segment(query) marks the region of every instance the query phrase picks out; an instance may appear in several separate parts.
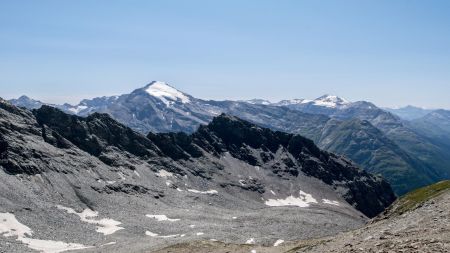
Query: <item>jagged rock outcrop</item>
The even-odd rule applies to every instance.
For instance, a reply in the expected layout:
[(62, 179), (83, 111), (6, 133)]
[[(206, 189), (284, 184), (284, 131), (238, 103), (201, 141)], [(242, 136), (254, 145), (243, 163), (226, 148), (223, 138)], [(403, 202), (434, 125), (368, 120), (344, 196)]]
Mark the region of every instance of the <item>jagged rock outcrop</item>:
[[(175, 133), (149, 134), (147, 138), (118, 123), (106, 114), (95, 113), (85, 118), (66, 114), (56, 108), (45, 106), (33, 111), (39, 126), (47, 127), (58, 133), (81, 149), (109, 164), (114, 164), (101, 155), (108, 151), (107, 147), (112, 147), (131, 154), (145, 160), (163, 154), (174, 160), (184, 159), (184, 160), (201, 158), (205, 152), (219, 157), (227, 152), (237, 159), (254, 166), (261, 166), (273, 171), (277, 176), (288, 180), (292, 177), (298, 177), (301, 171), (309, 176), (317, 178), (336, 189), (345, 189), (344, 198), (358, 209), (369, 216), (373, 216), (384, 210), (395, 198), (391, 193), (390, 186), (382, 180), (363, 171), (346, 159), (327, 152), (322, 151), (314, 145), (312, 141), (301, 136), (281, 132), (259, 127), (255, 125), (237, 118), (223, 114), (213, 119), (212, 123), (200, 127), (194, 134)], [(206, 173), (213, 174), (214, 170)]]
[[(357, 209), (370, 216), (374, 216), (380, 212), (394, 200), (395, 196), (390, 193), (390, 186), (380, 178), (374, 176), (358, 168), (349, 160), (321, 150), (315, 146), (312, 141), (301, 136), (275, 131), (260, 127), (232, 116), (223, 114), (213, 119), (211, 123), (206, 126), (202, 126), (190, 136), (183, 134), (149, 134), (149, 138), (155, 140), (165, 139), (165, 150), (170, 150), (170, 154), (178, 158), (184, 155), (187, 159), (190, 153), (200, 148), (218, 156), (228, 151), (234, 157), (254, 166), (259, 166), (270, 169), (275, 174), (282, 178), (296, 177), (302, 172), (309, 176), (315, 177), (335, 188), (345, 188), (348, 192), (344, 195), (348, 202), (354, 204)], [(284, 153), (282, 159), (274, 159), (277, 154)]]

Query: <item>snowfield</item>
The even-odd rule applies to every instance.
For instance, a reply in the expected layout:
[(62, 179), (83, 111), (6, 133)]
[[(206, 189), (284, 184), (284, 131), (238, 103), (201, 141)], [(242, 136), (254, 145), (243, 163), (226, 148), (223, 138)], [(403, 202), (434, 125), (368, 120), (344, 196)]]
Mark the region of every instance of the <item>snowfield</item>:
[(8, 213), (0, 213), (0, 234), (6, 237), (17, 237), (17, 241), (19, 241), (25, 244), (30, 248), (44, 253), (57, 253), (72, 250), (86, 249), (91, 247), (80, 244), (74, 243), (66, 243), (61, 241), (43, 240), (35, 239), (31, 238), (33, 231), (27, 226), (19, 222), (16, 218), (14, 214)]
[(322, 201), (325, 205), (326, 204), (338, 206), (341, 204), (337, 201), (334, 201), (326, 199), (322, 199)]
[(181, 220), (179, 219), (171, 219), (169, 218), (165, 215), (153, 215), (147, 214), (146, 217), (156, 219), (158, 221), (168, 221), (173, 222)]
[(79, 216), (80, 220), (87, 223), (94, 224), (98, 225), (96, 230), (98, 233), (102, 233), (105, 235), (109, 235), (114, 233), (119, 230), (124, 229), (123, 227), (119, 227), (118, 225), (122, 224), (121, 222), (106, 218), (98, 220), (94, 220), (93, 218), (98, 216), (98, 212), (89, 209), (85, 209), (83, 212), (79, 213), (74, 210), (74, 209), (66, 207), (60, 205), (56, 205), (58, 209), (63, 210), (70, 214), (74, 214), (78, 216)]
[(265, 203), (266, 205), (271, 206), (277, 207), (284, 206), (292, 206), (305, 207), (309, 207), (311, 203), (318, 203), (316, 199), (312, 197), (313, 196), (302, 191), (299, 192), (299, 197), (295, 197), (291, 195), (284, 199), (268, 199)]
[(169, 106), (175, 101), (180, 101), (183, 103), (189, 103), (190, 99), (186, 95), (165, 83), (166, 82), (156, 81), (151, 84), (146, 90), (147, 93), (153, 96), (160, 98), (163, 103), (167, 105), (165, 106)]
[(215, 190), (201, 191), (193, 189), (187, 189), (188, 192), (196, 193), (201, 194), (210, 194), (215, 195), (213, 194), (218, 194), (218, 192), (219, 191)]

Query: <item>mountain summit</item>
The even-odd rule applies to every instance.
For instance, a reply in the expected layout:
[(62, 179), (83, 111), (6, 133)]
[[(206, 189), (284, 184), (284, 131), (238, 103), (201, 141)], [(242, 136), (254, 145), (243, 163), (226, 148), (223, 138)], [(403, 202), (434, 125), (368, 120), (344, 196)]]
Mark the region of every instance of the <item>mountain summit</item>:
[(31, 109), (37, 109), (46, 103), (40, 102), (42, 101), (32, 99), (25, 95), (23, 95), (16, 99), (11, 99), (9, 102), (17, 106), (26, 108)]
[(144, 87), (145, 91), (150, 95), (156, 97), (160, 99), (168, 106), (169, 106), (175, 102), (187, 103), (191, 102), (188, 96), (167, 84), (167, 83), (159, 81), (154, 81)]
[(334, 108), (350, 104), (350, 102), (344, 99), (334, 95), (324, 95), (312, 101), (316, 106), (322, 106)]

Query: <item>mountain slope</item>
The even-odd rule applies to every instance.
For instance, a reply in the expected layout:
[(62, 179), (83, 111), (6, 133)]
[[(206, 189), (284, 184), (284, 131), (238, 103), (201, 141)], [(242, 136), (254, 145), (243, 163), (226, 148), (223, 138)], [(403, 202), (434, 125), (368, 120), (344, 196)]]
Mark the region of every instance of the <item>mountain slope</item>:
[(405, 107), (395, 109), (389, 108), (384, 108), (385, 110), (390, 112), (398, 116), (403, 119), (408, 120), (414, 120), (423, 117), (427, 114), (433, 111), (434, 110), (421, 108), (419, 107), (411, 106), (407, 106)]
[[(335, 119), (344, 120), (350, 120), (354, 119), (365, 120), (369, 122), (375, 127), (382, 131), (385, 137), (396, 144), (400, 149), (395, 150), (396, 153), (406, 153), (414, 163), (408, 165), (412, 165), (412, 169), (418, 172), (420, 177), (424, 179), (421, 183), (411, 182), (405, 178), (406, 187), (399, 189), (396, 187), (397, 192), (401, 194), (413, 189), (418, 186), (422, 186), (434, 182), (450, 177), (450, 156), (448, 156), (448, 141), (443, 141), (439, 142), (431, 138), (423, 131), (419, 131), (414, 125), (402, 120), (391, 113), (379, 108), (373, 104), (365, 101), (353, 102), (343, 102), (337, 103), (333, 106), (324, 105), (313, 101), (312, 102), (290, 105), (288, 107), (307, 113), (318, 113), (323, 114)], [(336, 101), (346, 100), (336, 98)], [(406, 169), (403, 167), (398, 173)], [(380, 168), (384, 164), (379, 164)], [(390, 175), (383, 174), (387, 177)]]
[(371, 173), (375, 173), (383, 175), (389, 182), (395, 190), (397, 194), (401, 195), (412, 189), (418, 188), (433, 182), (433, 178), (427, 177), (427, 167), (414, 159), (404, 151), (394, 142), (385, 136), (382, 132), (367, 121), (356, 119), (342, 121), (331, 119), (325, 126), (321, 132), (321, 136), (314, 140), (320, 148), (339, 154), (344, 154)]
[(9, 100), (10, 103), (16, 106), (31, 109), (37, 109), (46, 103), (36, 100), (32, 99), (24, 95), (16, 99), (13, 99)]
[(90, 100), (85, 100), (75, 107), (84, 106), (85, 109), (79, 111), (77, 115), (82, 116), (86, 116), (94, 112), (105, 113), (109, 114), (119, 121), (140, 132), (147, 133), (150, 131), (157, 132), (167, 132), (176, 131), (193, 132), (201, 124), (205, 124), (211, 120), (213, 116), (219, 114), (213, 108), (209, 108), (190, 96), (175, 89), (167, 84), (162, 82), (155, 81), (142, 88), (135, 90), (129, 94), (112, 97), (106, 97)]
[(285, 241), (275, 245), (242, 245), (217, 242), (205, 242), (185, 243), (172, 246), (157, 251), (154, 253), (168, 253), (195, 252), (199, 253), (214, 252), (222, 253), (229, 252), (242, 253), (254, 251), (261, 253), (298, 253), (307, 252), (311, 253), (338, 252), (419, 252), (441, 253), (450, 251), (450, 211), (450, 181), (444, 181), (407, 194), (394, 203), (386, 213), (378, 217), (362, 228), (330, 237), (292, 242)]
[[(84, 100), (75, 106), (66, 105), (54, 106), (69, 113), (85, 117), (94, 113), (107, 113), (120, 122), (142, 133), (155, 132), (180, 132), (193, 133), (202, 124), (206, 124), (221, 113), (232, 115), (271, 129), (302, 135), (312, 139), (322, 148), (347, 156), (369, 171), (382, 174), (394, 187), (395, 192), (401, 195), (412, 189), (431, 183), (446, 177), (448, 160), (443, 149), (430, 141), (417, 131), (413, 130), (397, 117), (367, 102), (350, 102), (336, 96), (326, 95), (314, 100), (287, 100), (272, 104), (268, 101), (260, 100), (244, 101), (207, 101), (195, 98), (178, 90), (163, 82), (155, 81), (128, 94)], [(372, 127), (353, 122), (354, 118), (369, 121)], [(374, 128), (382, 130), (377, 132)]]
[[(105, 114), (93, 114), (86, 118), (65, 114), (57, 109), (46, 106), (30, 112), (0, 100), (0, 247), (9, 252), (31, 252), (33, 248), (50, 252), (49, 246), (60, 250), (77, 249), (94, 252), (118, 252), (149, 251), (177, 243), (202, 239), (216, 239), (226, 242), (273, 243), (278, 240), (292, 240), (331, 235), (361, 226), (366, 217), (354, 207), (372, 217), (396, 199), (387, 183), (356, 167), (349, 161), (318, 149), (311, 141), (300, 136), (268, 130), (230, 116), (221, 115), (191, 135), (180, 133), (150, 134), (148, 138), (122, 125)], [(369, 202), (365, 196), (372, 196)]]
[(435, 141), (440, 142), (440, 145), (444, 146), (446, 145), (450, 145), (450, 111), (446, 110), (436, 110), (428, 114), (423, 117), (416, 119), (411, 122), (410, 127), (412, 128), (421, 134)]
[[(403, 252), (448, 252), (450, 248), (450, 231), (448, 228), (450, 225), (450, 186), (449, 181), (445, 181), (417, 190), (406, 195), (393, 204), (386, 214), (375, 220), (371, 224), (364, 228), (340, 235), (334, 238), (325, 238), (308, 245), (299, 246), (295, 249), (288, 252), (332, 252), (346, 252), (358, 250), (368, 252), (382, 251)], [(398, 215), (398, 210), (402, 210), (403, 215)], [(416, 203), (411, 206), (411, 202)]]

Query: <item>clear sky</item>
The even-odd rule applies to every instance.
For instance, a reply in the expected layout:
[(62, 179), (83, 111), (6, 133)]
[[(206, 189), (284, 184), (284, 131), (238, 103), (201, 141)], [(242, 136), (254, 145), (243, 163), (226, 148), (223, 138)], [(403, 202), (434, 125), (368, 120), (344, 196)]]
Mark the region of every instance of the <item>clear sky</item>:
[(421, 106), (450, 108), (450, 1), (416, 0), (331, 1), (273, 0), (246, 0), (198, 1), (194, 0), (126, 1), (103, 0), (51, 1), (1, 0), (0, 5), (0, 96), (6, 98), (16, 97), (23, 94), (49, 102), (77, 102), (82, 98), (127, 93), (154, 80), (166, 81), (175, 87), (196, 97), (208, 99), (240, 99), (263, 98), (275, 101), (287, 98), (314, 98), (326, 93), (339, 95), (350, 100), (369, 100), (381, 106), (400, 106), (410, 104)]

